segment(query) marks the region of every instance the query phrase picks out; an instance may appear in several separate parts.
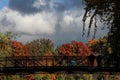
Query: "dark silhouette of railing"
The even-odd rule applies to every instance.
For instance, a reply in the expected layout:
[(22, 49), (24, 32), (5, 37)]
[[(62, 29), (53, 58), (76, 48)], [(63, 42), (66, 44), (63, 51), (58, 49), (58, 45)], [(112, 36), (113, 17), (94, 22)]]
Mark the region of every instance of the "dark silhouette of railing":
[(107, 65), (103, 64), (102, 66), (95, 67), (97, 66), (91, 67), (89, 66), (89, 62), (88, 57), (84, 56), (18, 56), (20, 57), (15, 56), (13, 57), (0, 57), (0, 73), (9, 73), (11, 74), (23, 72), (30, 73), (34, 73), (36, 71), (53, 72), (62, 71), (73, 72), (77, 71), (90, 72), (100, 72), (102, 71), (107, 72), (105, 71), (110, 72), (120, 72), (120, 66), (114, 67), (114, 65), (112, 64)]

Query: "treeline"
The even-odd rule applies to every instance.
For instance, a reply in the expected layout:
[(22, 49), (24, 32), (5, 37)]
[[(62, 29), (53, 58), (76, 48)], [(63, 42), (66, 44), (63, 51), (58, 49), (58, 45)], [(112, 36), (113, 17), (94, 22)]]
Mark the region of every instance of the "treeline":
[(50, 56), (55, 55), (72, 56), (87, 56), (91, 53), (97, 52), (101, 54), (107, 56), (105, 55), (112, 54), (111, 47), (110, 49), (110, 45), (111, 44), (107, 43), (107, 38), (106, 36), (97, 40), (93, 39), (89, 39), (86, 43), (87, 44), (84, 44), (80, 41), (72, 41), (69, 43), (67, 43), (60, 45), (55, 49), (54, 46), (54, 42), (53, 44), (52, 40), (43, 38), (34, 40), (30, 42), (28, 42), (25, 44), (21, 43), (23, 42), (16, 41), (11, 38), (16, 37), (16, 35), (15, 35), (10, 32), (5, 32), (7, 33), (0, 33), (0, 57), (11, 56)]
[[(49, 39), (41, 38), (43, 39), (37, 39), (30, 42), (28, 42), (25, 44), (24, 44), (21, 42), (11, 39), (17, 36), (9, 32), (5, 32), (7, 33), (0, 33), (0, 57), (13, 56), (52, 56), (56, 55), (57, 56), (61, 55), (66, 56), (87, 56), (91, 54), (89, 53), (99, 53), (106, 58), (105, 61), (106, 59), (105, 63), (106, 65), (113, 61), (112, 59), (112, 55), (110, 54), (113, 54), (109, 43), (107, 43), (107, 36), (103, 37), (99, 39), (90, 39), (84, 44), (80, 41), (71, 41), (70, 43), (66, 43), (59, 46), (55, 49), (54, 47), (54, 43)], [(77, 75), (72, 75), (69, 77), (65, 76), (67, 75), (66, 73), (60, 74), (56, 73), (52, 74), (46, 73), (36, 73), (34, 74), (25, 74), (7, 75), (2, 75), (0, 76), (0, 80), (21, 80), (19, 79), (28, 80), (74, 80), (78, 79), (87, 80), (92, 80), (92, 76), (88, 74), (84, 75), (81, 74)]]

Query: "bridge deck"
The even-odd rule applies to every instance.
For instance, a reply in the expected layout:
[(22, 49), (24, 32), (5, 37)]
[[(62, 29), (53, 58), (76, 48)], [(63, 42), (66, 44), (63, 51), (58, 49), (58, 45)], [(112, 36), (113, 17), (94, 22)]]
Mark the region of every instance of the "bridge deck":
[[(111, 64), (107, 66), (106, 65), (99, 67), (94, 67), (90, 68), (88, 62), (89, 64), (87, 57), (80, 56), (74, 57), (67, 57), (69, 56), (62, 57), (62, 64), (59, 63), (59, 56), (41, 56), (37, 57), (29, 56), (30, 57), (26, 56), (28, 57), (8, 57), (0, 58), (0, 73), (4, 73), (8, 74), (11, 73), (9, 74), (22, 73), (24, 72), (29, 73), (33, 73), (37, 71), (49, 72), (52, 73), (62, 71), (73, 72), (77, 71), (86, 72), (91, 72), (89, 73), (94, 72), (120, 72), (120, 68), (119, 66), (115, 67), (110, 66), (113, 64)], [(75, 65), (70, 65), (70, 61), (73, 60), (75, 61)]]
[(70, 67), (66, 66), (58, 66), (56, 67), (52, 66), (48, 66), (44, 67), (44, 66), (39, 67), (41, 66), (37, 66), (33, 68), (29, 67), (25, 68), (21, 67), (23, 68), (9, 67), (5, 67), (5, 68), (0, 70), (0, 73), (10, 74), (21, 73), (29, 73), (42, 72), (46, 72), (53, 73), (61, 71), (65, 71), (69, 73), (76, 72), (76, 71), (81, 72), (86, 72), (90, 73), (99, 72), (120, 72), (120, 68), (106, 67), (96, 67), (92, 68), (83, 66), (84, 67), (80, 66), (81, 67), (75, 66), (68, 66)]

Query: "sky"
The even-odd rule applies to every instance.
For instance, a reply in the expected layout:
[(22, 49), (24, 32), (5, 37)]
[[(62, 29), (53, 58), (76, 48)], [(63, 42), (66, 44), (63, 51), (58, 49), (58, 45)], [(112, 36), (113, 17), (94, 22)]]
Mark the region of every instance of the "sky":
[(4, 8), (3, 7), (8, 5), (9, 0), (0, 0), (0, 9)]
[[(58, 46), (65, 43), (68, 43), (74, 40), (79, 41), (81, 41), (85, 43), (88, 39), (92, 38), (94, 29), (94, 27), (92, 27), (90, 36), (89, 37), (85, 36), (82, 37), (82, 34), (83, 24), (82, 20), (85, 10), (84, 11), (85, 6), (86, 5), (82, 4), (82, 0), (0, 0), (0, 32), (3, 32), (10, 31), (18, 34), (22, 36), (15, 39), (24, 43), (37, 39), (44, 38), (51, 39), (55, 46)], [(96, 37), (97, 38), (101, 37), (107, 34), (107, 30), (101, 30), (101, 27), (102, 25), (98, 23), (99, 28), (98, 26)], [(89, 20), (86, 21), (86, 27), (88, 24)], [(87, 32), (87, 26), (86, 28), (86, 34)]]

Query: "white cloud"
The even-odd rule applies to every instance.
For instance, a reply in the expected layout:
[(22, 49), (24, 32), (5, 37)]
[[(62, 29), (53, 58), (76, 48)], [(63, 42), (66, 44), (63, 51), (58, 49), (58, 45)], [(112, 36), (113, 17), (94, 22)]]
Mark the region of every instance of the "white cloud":
[[(78, 10), (79, 9), (71, 10), (66, 10), (60, 13), (56, 11), (53, 9), (52, 11), (48, 10), (44, 10), (40, 12), (36, 12), (36, 13), (29, 15), (31, 14), (22, 15), (21, 13), (6, 7), (4, 7), (0, 12), (0, 29), (2, 32), (7, 31), (9, 30), (13, 32), (24, 33), (18, 40), (24, 42), (30, 41), (37, 38), (42, 38), (47, 37), (54, 41), (55, 44), (60, 44), (64, 43), (68, 41), (77, 40), (83, 40), (81, 41), (85, 42), (85, 37), (81, 37), (82, 35), (83, 24), (82, 20), (83, 16), (83, 12)], [(107, 33), (107, 32), (98, 30), (97, 37), (98, 37), (105, 34), (103, 33)], [(89, 21), (89, 17), (86, 22), (86, 33), (87, 33)], [(93, 32), (94, 27), (92, 26), (91, 30), (92, 32), (90, 33), (94, 33)], [(51, 4), (51, 8), (52, 8), (54, 4)], [(36, 6), (37, 8), (37, 3)], [(38, 34), (40, 35), (35, 35)]]
[[(25, 33), (30, 34), (54, 34), (56, 21), (56, 16), (55, 18), (54, 13), (50, 13), (46, 12), (38, 13), (31, 15), (22, 15), (19, 13), (8, 8), (3, 8), (1, 12), (0, 10), (0, 28), (5, 31), (6, 30), (11, 30), (15, 32)], [(10, 23), (8, 24), (10, 25), (6, 25), (2, 23), (3, 19), (7, 19), (5, 21), (6, 24)]]
[(74, 19), (73, 18), (73, 17), (69, 15), (65, 15), (63, 19), (63, 23), (64, 21), (66, 25), (68, 25), (72, 23)]
[(38, 10), (41, 6), (45, 6), (46, 5), (46, 1), (44, 0), (36, 0), (33, 5), (33, 7), (37, 8)]
[(68, 11), (65, 11), (63, 15), (63, 18), (60, 24), (61, 24), (61, 27), (62, 31), (67, 32), (75, 31), (80, 30), (81, 31), (82, 27), (82, 23), (81, 19), (82, 21), (82, 16), (81, 15), (77, 16), (76, 15), (80, 14), (78, 13), (79, 14), (73, 13), (76, 11), (73, 10), (72, 12), (71, 10), (69, 14)]

